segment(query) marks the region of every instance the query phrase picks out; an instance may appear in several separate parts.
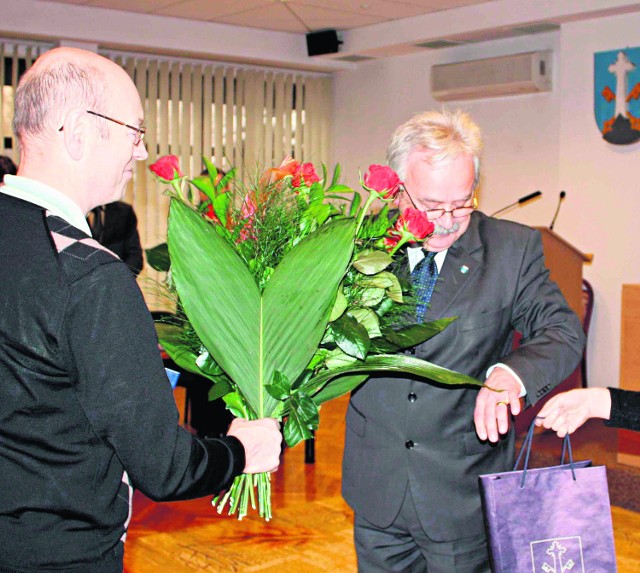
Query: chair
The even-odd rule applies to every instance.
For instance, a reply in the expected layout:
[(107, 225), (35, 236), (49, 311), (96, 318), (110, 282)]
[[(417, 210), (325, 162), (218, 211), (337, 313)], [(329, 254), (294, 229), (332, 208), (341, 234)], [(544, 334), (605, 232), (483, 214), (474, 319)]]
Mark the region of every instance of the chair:
[[(585, 279), (582, 280), (582, 321), (584, 332), (588, 342), (588, 337), (594, 304), (594, 292), (591, 284)], [(585, 343), (585, 350), (584, 350), (581, 362), (581, 369), (582, 387), (584, 388), (588, 387), (587, 380), (587, 346)]]

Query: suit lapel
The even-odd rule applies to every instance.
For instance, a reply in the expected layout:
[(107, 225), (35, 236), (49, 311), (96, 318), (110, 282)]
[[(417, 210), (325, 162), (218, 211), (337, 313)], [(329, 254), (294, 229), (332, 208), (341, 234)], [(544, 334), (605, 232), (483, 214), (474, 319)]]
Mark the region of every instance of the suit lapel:
[(450, 307), (480, 270), (484, 266), (483, 247), (479, 232), (479, 214), (473, 213), (468, 228), (464, 234), (460, 237), (448, 251), (437, 282), (436, 287), (430, 302), (430, 308), (426, 317), (427, 321), (438, 319), (446, 316)]

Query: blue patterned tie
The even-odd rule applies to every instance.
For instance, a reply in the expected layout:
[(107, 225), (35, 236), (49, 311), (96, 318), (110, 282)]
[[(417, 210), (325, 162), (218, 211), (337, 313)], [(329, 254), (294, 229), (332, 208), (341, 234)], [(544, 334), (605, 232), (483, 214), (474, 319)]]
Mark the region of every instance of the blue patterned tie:
[(415, 266), (411, 274), (412, 281), (416, 298), (416, 320), (420, 323), (424, 322), (425, 317), (430, 299), (434, 290), (438, 275), (438, 269), (434, 258), (435, 252), (427, 252), (425, 257)]

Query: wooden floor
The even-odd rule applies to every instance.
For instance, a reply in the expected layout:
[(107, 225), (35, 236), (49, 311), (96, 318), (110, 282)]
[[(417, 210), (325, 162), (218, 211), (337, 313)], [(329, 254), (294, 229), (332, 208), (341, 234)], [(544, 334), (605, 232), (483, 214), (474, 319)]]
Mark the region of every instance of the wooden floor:
[[(255, 516), (249, 516), (240, 522), (231, 517), (218, 515), (207, 500), (156, 504), (137, 493), (134, 502), (134, 516), (130, 525), (125, 554), (125, 573), (255, 572), (266, 573), (300, 572), (356, 572), (356, 562), (352, 539), (353, 514), (340, 496), (340, 465), (343, 447), (344, 415), (347, 403), (344, 398), (324, 405), (321, 412), (321, 424), (316, 443), (316, 464), (304, 465), (304, 449), (302, 445), (284, 452), (281, 468), (273, 477), (273, 496), (274, 516), (271, 522), (265, 523)], [(612, 509), (619, 569), (619, 573), (640, 573), (640, 514), (614, 507)], [(603, 452), (607, 456), (614, 457), (612, 452)], [(579, 443), (577, 448), (577, 457), (581, 454)]]

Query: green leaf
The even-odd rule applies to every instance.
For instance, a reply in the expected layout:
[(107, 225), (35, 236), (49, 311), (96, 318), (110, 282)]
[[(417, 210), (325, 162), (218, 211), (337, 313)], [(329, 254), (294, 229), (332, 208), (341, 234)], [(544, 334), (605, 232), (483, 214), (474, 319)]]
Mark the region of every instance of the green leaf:
[(367, 288), (360, 291), (360, 304), (365, 307), (373, 307), (379, 304), (385, 296), (386, 292), (384, 289), (378, 288)]
[(383, 336), (398, 349), (409, 348), (417, 345), (428, 340), (445, 329), (450, 324), (455, 321), (459, 317), (449, 317), (426, 323), (420, 324), (415, 324), (398, 329), (387, 328), (383, 330)]
[(324, 403), (335, 398), (342, 396), (350, 392), (364, 382), (369, 376), (368, 374), (360, 375), (343, 375), (327, 383), (324, 388), (313, 397), (313, 401), (319, 406)]
[(236, 385), (255, 414), (260, 417), (268, 416), (279, 403), (263, 389), (277, 369), (290, 380), (296, 380), (312, 358), (324, 333), (336, 292), (351, 257), (355, 222), (349, 218), (326, 224), (307, 237), (287, 253), (273, 273), (262, 295), (248, 269), (231, 244), (196, 212), (178, 201), (172, 201), (169, 222), (169, 248), (175, 285), (187, 316), (198, 336), (215, 360)]
[(156, 323), (156, 330), (160, 344), (174, 362), (182, 369), (205, 377), (211, 379), (209, 375), (201, 371), (196, 362), (198, 357), (183, 340), (183, 331), (181, 327), (173, 324), (163, 323)]
[(202, 157), (202, 158), (210, 178), (212, 182), (217, 178), (218, 172), (218, 171), (214, 164), (205, 156)]
[(171, 264), (168, 249), (167, 243), (162, 243), (154, 247), (145, 250), (148, 264), (155, 270), (162, 272), (168, 272)]
[(371, 287), (385, 289), (392, 287), (395, 284), (391, 277), (394, 277), (393, 273), (386, 271), (384, 271), (377, 274), (370, 276), (364, 276), (358, 280), (357, 285), (364, 287)]
[(236, 391), (225, 394), (223, 398), (228, 410), (232, 413), (234, 417), (239, 418), (251, 419), (250, 413), (247, 409), (246, 405), (240, 394)]
[(355, 217), (357, 214), (359, 210), (362, 201), (362, 197), (359, 192), (354, 192), (352, 201), (349, 212), (349, 216)]
[(325, 366), (331, 369), (335, 368), (339, 368), (355, 363), (358, 359), (345, 353), (341, 349), (337, 348), (330, 351), (326, 358), (325, 362)]
[(333, 185), (327, 189), (326, 193), (338, 194), (336, 193), (349, 194), (354, 193), (354, 189), (351, 187), (346, 185), (340, 184), (336, 184), (338, 185)]
[(365, 358), (370, 346), (370, 340), (366, 328), (360, 324), (352, 317), (346, 315), (331, 323), (330, 327), (332, 331), (334, 341), (342, 351), (351, 356), (361, 359)]
[(273, 383), (265, 386), (265, 388), (269, 394), (278, 400), (283, 400), (289, 397), (291, 393), (291, 385), (288, 379), (283, 374), (278, 371), (274, 371)]
[(227, 225), (228, 215), (231, 204), (231, 198), (229, 193), (222, 193), (216, 197), (213, 202), (214, 211), (223, 226), (226, 227)]
[[(330, 189), (332, 189), (338, 186), (338, 182), (340, 178), (341, 172), (341, 166), (339, 163), (335, 166), (332, 179), (330, 187)], [(326, 179), (326, 172), (325, 174), (325, 181)]]
[(348, 314), (351, 316), (366, 329), (370, 339), (382, 336), (380, 325), (378, 317), (371, 309), (365, 308), (357, 308), (349, 310)]
[(370, 251), (363, 251), (354, 262), (353, 265), (358, 271), (366, 275), (374, 275), (382, 271), (389, 266), (392, 262), (390, 255), (382, 251), (376, 250)]
[(214, 384), (210, 389), (208, 393), (208, 401), (213, 401), (223, 397), (229, 393), (233, 391), (233, 387), (226, 377), (219, 377), (219, 381)]
[[(370, 356), (364, 361), (359, 361), (342, 367), (325, 370), (319, 373), (309, 382), (307, 391), (311, 393), (316, 392), (324, 386), (331, 379), (344, 374), (384, 372), (384, 374), (393, 373), (407, 374), (430, 381), (448, 385), (466, 385), (482, 387), (483, 383), (467, 375), (444, 368), (423, 360), (401, 354), (383, 355)], [(319, 404), (322, 397), (321, 391), (313, 399)]]
[(194, 186), (201, 192), (205, 194), (211, 200), (215, 199), (215, 188), (213, 182), (209, 176), (199, 176), (187, 181)]
[(333, 322), (343, 314), (346, 309), (348, 305), (348, 301), (343, 292), (342, 285), (337, 292), (336, 299), (329, 318), (329, 322)]
[(204, 350), (196, 359), (196, 364), (202, 373), (210, 377), (218, 376), (222, 374), (222, 370), (212, 357), (208, 351)]
[(297, 393), (291, 397), (290, 403), (289, 416), (285, 424), (283, 434), (288, 445), (292, 447), (304, 439), (310, 439), (313, 435), (313, 430), (317, 429), (319, 421), (319, 415), (317, 405), (312, 399), (301, 393)]

